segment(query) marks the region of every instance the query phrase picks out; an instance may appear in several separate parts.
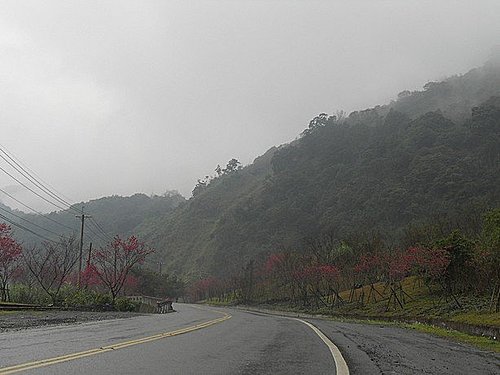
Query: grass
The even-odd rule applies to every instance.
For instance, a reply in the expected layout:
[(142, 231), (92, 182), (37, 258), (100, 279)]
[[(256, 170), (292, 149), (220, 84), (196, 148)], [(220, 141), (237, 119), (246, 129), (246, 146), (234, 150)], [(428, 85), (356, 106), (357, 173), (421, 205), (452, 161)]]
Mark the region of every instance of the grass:
[(455, 322), (466, 323), (476, 325), (483, 325), (496, 327), (500, 327), (500, 313), (486, 312), (476, 312), (468, 312), (458, 313), (450, 317), (450, 320)]
[(3, 315), (15, 314), (16, 313), (20, 311), (4, 310), (0, 310), (0, 316)]
[(470, 335), (459, 331), (446, 329), (430, 325), (418, 323), (413, 323), (411, 324), (401, 324), (401, 326), (405, 328), (418, 330), (418, 331), (426, 333), (453, 340), (454, 341), (471, 345), (484, 350), (500, 353), (500, 342), (486, 337)]
[(500, 342), (487, 337), (477, 336), (454, 330), (444, 328), (422, 323), (404, 323), (395, 321), (391, 322), (369, 319), (344, 318), (332, 317), (332, 320), (345, 322), (366, 324), (379, 325), (385, 325), (396, 326), (407, 329), (410, 329), (448, 339), (461, 343), (465, 343), (484, 350), (500, 353)]
[(213, 298), (199, 302), (209, 304), (214, 306), (218, 306), (225, 307), (234, 306), (236, 303), (233, 301), (223, 301), (216, 298)]
[(378, 325), (387, 325), (396, 326), (407, 329), (410, 329), (448, 339), (461, 343), (469, 344), (480, 349), (500, 353), (500, 342), (486, 337), (472, 335), (462, 332), (422, 323), (412, 323), (390, 322), (371, 319), (340, 318), (335, 317), (330, 318), (337, 321)]
[[(387, 298), (388, 294), (385, 284), (381, 283), (374, 284), (374, 288), (378, 293), (372, 291), (372, 296), (376, 295), (374, 300), (373, 296), (367, 301), (370, 285), (356, 291), (357, 299), (363, 292), (365, 296), (365, 304), (355, 303), (347, 304), (336, 309), (336, 313), (369, 317), (379, 317), (394, 319), (436, 319), (481, 326), (500, 327), (500, 313), (488, 312), (488, 296), (457, 296), (462, 308), (460, 308), (453, 299), (440, 297), (437, 292), (431, 293), (429, 289), (425, 287), (413, 276), (402, 281), (403, 290), (407, 293), (404, 297), (405, 301), (403, 310), (399, 305), (388, 304)], [(341, 295), (344, 300), (348, 300), (350, 291), (342, 291)]]

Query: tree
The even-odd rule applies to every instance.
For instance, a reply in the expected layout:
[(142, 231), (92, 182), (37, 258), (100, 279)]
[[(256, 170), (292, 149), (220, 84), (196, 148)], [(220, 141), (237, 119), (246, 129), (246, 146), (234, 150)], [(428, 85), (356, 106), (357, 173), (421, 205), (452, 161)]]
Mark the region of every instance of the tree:
[(398, 93), (398, 99), (403, 99), (403, 98), (411, 96), (411, 91), (407, 90), (405, 90)]
[(215, 170), (215, 173), (216, 171), (218, 177), (220, 177), (223, 173), (221, 166), (218, 164)]
[(487, 283), (490, 284), (491, 290), (490, 308), (496, 312), (500, 312), (500, 209), (495, 209), (485, 213), (483, 228), (480, 238), (478, 252), (476, 256), (476, 262), (479, 273), (488, 280)]
[(4, 223), (0, 223), (0, 301), (6, 301), (10, 300), (8, 285), (11, 278), (18, 274), (21, 270), (19, 263), (22, 256), (22, 246), (14, 240), (11, 235), (11, 227)]
[(144, 267), (137, 267), (132, 270), (132, 274), (136, 277), (138, 281), (136, 289), (140, 294), (162, 298), (168, 298), (166, 297), (175, 298), (180, 297), (184, 292), (184, 283), (175, 276), (166, 274), (160, 274)]
[(212, 298), (217, 295), (220, 288), (220, 280), (214, 277), (209, 276), (194, 283), (191, 287), (188, 293), (192, 301), (198, 301)]
[[(445, 291), (455, 299), (454, 293), (467, 291), (471, 287), (471, 283), (473, 279), (474, 272), (471, 261), (473, 254), (473, 242), (458, 230), (454, 230), (447, 236), (436, 241), (436, 247), (444, 250), (448, 252), (450, 261), (443, 275), (442, 285)], [(460, 304), (456, 301), (458, 306)]]
[(233, 158), (227, 163), (226, 168), (222, 171), (226, 174), (229, 174), (237, 171), (242, 169), (242, 165), (241, 164), (237, 159)]
[(241, 287), (242, 299), (243, 303), (247, 303), (251, 301), (253, 296), (255, 284), (255, 264), (254, 260), (250, 260), (242, 269), (241, 283)]
[(25, 263), (28, 269), (42, 289), (48, 294), (55, 306), (59, 303), (58, 298), (62, 285), (67, 281), (79, 257), (78, 245), (74, 236), (69, 237), (61, 237), (58, 242), (44, 242), (40, 248), (34, 247), (31, 251), (24, 254)]
[(102, 283), (109, 291), (111, 295), (113, 303), (118, 295), (122, 290), (128, 279), (129, 272), (135, 264), (142, 264), (147, 256), (155, 251), (144, 243), (139, 241), (134, 235), (125, 240), (121, 239), (119, 236), (115, 236), (114, 241), (97, 251), (93, 257), (94, 271), (102, 282)]
[(413, 274), (428, 284), (438, 282), (444, 275), (450, 263), (450, 256), (448, 252), (443, 249), (418, 246), (414, 246), (407, 249), (406, 254), (406, 258), (412, 269), (412, 274)]
[(193, 197), (197, 195), (207, 187), (213, 179), (213, 177), (208, 175), (207, 175), (202, 179), (198, 179), (195, 187), (192, 192)]
[[(291, 251), (276, 253), (269, 255), (263, 266), (264, 275), (272, 280), (274, 287), (274, 292), (279, 297), (287, 299), (291, 299), (295, 304), (296, 302), (297, 290), (299, 282), (295, 276), (298, 268), (302, 268), (302, 263), (298, 262), (297, 254)], [(280, 289), (283, 295), (279, 295)]]
[(330, 264), (313, 264), (306, 266), (300, 271), (295, 273), (296, 277), (302, 281), (305, 289), (309, 288), (309, 290), (318, 309), (321, 303), (324, 307), (329, 307), (328, 300), (332, 296), (333, 298), (330, 303), (332, 308), (336, 301), (341, 302), (342, 300), (339, 294), (338, 286), (337, 288), (340, 275), (339, 269), (335, 266)]
[[(330, 122), (334, 123), (337, 119), (336, 116), (330, 116), (326, 113), (320, 113), (320, 114), (314, 117), (309, 123), (308, 128), (303, 131), (302, 135), (306, 135), (311, 133), (315, 130), (319, 128), (324, 127)], [(345, 112), (341, 111), (339, 112), (342, 117), (345, 117)]]
[(86, 268), (82, 271), (81, 278), (81, 283), (87, 287), (102, 285), (101, 280), (98, 275), (97, 272), (95, 265), (91, 264), (87, 264)]

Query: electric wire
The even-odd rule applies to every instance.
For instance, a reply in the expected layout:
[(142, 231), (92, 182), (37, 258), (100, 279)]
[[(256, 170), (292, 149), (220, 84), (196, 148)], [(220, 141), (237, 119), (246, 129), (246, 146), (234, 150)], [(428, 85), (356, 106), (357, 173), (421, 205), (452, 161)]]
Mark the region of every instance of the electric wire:
[[(109, 241), (104, 237), (98, 233), (97, 233), (89, 227), (87, 227), (84, 229), (84, 233), (88, 235), (86, 236), (97, 238), (104, 242), (105, 243)], [(88, 233), (90, 232), (91, 234)]]
[[(63, 201), (70, 205), (68, 201), (74, 201), (74, 199), (69, 198), (65, 195), (60, 192), (48, 183), (41, 178), (38, 174), (31, 169), (25, 165), (24, 166), (21, 160), (17, 157), (9, 150), (6, 149), (6, 147), (0, 144), (0, 149), (4, 154), (24, 171), (34, 179), (38, 181), (39, 183), (47, 188), (47, 190), (50, 190)], [(61, 195), (64, 198), (60, 198)]]
[(39, 193), (32, 189), (14, 176), (3, 168), (4, 167), (0, 167), (1, 172), (2, 171), (21, 185), (48, 203), (62, 210), (65, 210), (66, 208), (59, 205), (53, 202), (41, 195)]
[[(65, 199), (59, 196), (64, 194), (57, 193), (53, 187), (49, 188), (45, 185), (50, 185), (43, 182), (41, 178), (36, 178), (36, 172), (30, 171), (28, 167), (24, 167), (19, 159), (18, 160), (9, 152), (4, 147), (0, 145), (0, 151), (3, 155), (0, 154), (0, 158), (7, 162), (10, 166), (20, 174), (28, 181), (52, 199), (56, 201), (55, 203), (41, 195), (25, 184), (1, 167), (0, 170), (2, 171), (25, 188), (48, 203), (62, 210), (71, 210), (79, 214), (81, 213), (70, 203)], [(85, 235), (91, 238), (92, 236), (88, 233), (89, 231), (96, 237), (105, 242), (112, 241), (115, 239), (105, 232), (95, 219), (91, 218), (90, 222), (96, 228), (97, 232), (88, 226), (84, 231)], [(2, 189), (0, 190), (5, 194), (23, 206), (49, 220), (71, 230), (75, 229), (50, 218), (30, 207), (14, 197)], [(55, 233), (33, 223), (23, 218), (18, 216), (19, 218), (28, 222), (42, 229), (52, 233)]]
[(22, 182), (4, 169), (5, 168), (0, 167), (0, 171), (1, 170), (8, 175), (17, 182), (30, 191), (50, 204), (58, 208), (63, 210), (68, 209), (78, 212), (71, 204), (62, 198), (57, 194), (48, 188), (34, 176), (34, 172), (31, 173), (17, 161), (8, 153), (3, 149), (0, 144), (0, 152), (6, 156), (0, 154), (0, 158), (7, 162), (10, 166), (20, 174), (27, 180), (37, 188), (47, 195), (52, 199), (56, 201), (55, 203), (41, 195)]
[(7, 162), (8, 164), (29, 181), (35, 186), (45, 193), (53, 199), (54, 199), (59, 203), (66, 206), (71, 207), (71, 204), (62, 199), (41, 183), (34, 177), (22, 166), (18, 163), (5, 152), (0, 145), (0, 152), (5, 155), (0, 154), (0, 158)]
[(33, 226), (43, 230), (49, 233), (53, 234), (57, 236), (60, 236), (60, 233), (57, 233), (51, 230), (45, 228), (35, 223), (34, 223), (29, 220), (22, 217), (1, 207), (0, 206), (0, 210), (8, 214), (18, 218), (32, 225)]
[[(58, 221), (53, 219), (39, 211), (38, 211), (27, 205), (4, 190), (0, 188), (0, 191), (15, 201), (31, 211), (39, 215), (45, 219), (61, 226), (72, 231), (73, 232), (75, 232), (75, 228), (64, 224)], [(89, 234), (85, 229), (84, 232), (87, 236), (88, 237), (92, 238), (93, 236)], [(104, 241), (105, 242), (107, 242), (107, 240), (102, 238), (100, 239)], [(95, 233), (93, 235), (97, 237)], [(75, 225), (76, 227), (76, 222)]]
[(114, 237), (108, 234), (97, 221), (94, 217), (91, 217), (90, 219), (90, 223), (106, 238), (107, 238), (108, 241), (112, 242), (114, 241)]
[(32, 230), (20, 224), (10, 220), (10, 219), (1, 214), (0, 213), (0, 218), (1, 218), (12, 225), (16, 227), (26, 231), (32, 234), (45, 240), (53, 243), (57, 243), (57, 241), (55, 241)]
[(0, 192), (4, 193), (7, 196), (31, 211), (41, 216), (45, 219), (57, 224), (68, 229), (73, 230), (75, 229), (53, 219), (39, 211), (38, 211), (27, 205), (9, 193), (4, 190), (0, 188)]
[[(110, 242), (110, 240), (99, 233), (90, 228), (84, 230), (88, 231), (87, 230), (93, 235), (93, 237), (98, 239), (104, 243), (106, 243), (105, 244)], [(89, 235), (90, 237), (90, 234)]]

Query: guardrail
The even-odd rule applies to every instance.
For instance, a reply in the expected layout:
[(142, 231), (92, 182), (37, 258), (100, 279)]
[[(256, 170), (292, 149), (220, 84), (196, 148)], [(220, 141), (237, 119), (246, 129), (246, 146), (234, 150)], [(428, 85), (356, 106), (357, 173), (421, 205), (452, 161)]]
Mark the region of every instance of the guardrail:
[(174, 310), (172, 306), (172, 301), (170, 300), (163, 300), (165, 301), (161, 301), (157, 302), (157, 313), (163, 314), (166, 313), (173, 312)]
[(172, 306), (173, 300), (171, 299), (163, 299), (155, 297), (146, 296), (140, 295), (134, 296), (126, 296), (129, 300), (140, 303), (144, 305), (150, 306), (153, 310), (147, 312), (154, 312), (162, 314), (165, 313), (173, 312), (175, 311)]
[(44, 310), (57, 309), (56, 307), (31, 304), (13, 303), (0, 302), (0, 310), (6, 311), (25, 310)]

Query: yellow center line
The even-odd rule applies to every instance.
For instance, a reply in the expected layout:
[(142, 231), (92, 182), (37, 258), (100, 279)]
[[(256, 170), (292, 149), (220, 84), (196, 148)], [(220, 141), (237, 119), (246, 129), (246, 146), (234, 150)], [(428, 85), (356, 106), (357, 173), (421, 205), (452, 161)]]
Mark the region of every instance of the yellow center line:
[(133, 340), (123, 342), (98, 348), (88, 350), (36, 361), (26, 363), (2, 368), (0, 368), (0, 375), (5, 375), (56, 364), (86, 357), (124, 348), (149, 342), (165, 338), (179, 335), (201, 329), (206, 328), (215, 324), (220, 323), (231, 318), (231, 315), (219, 311), (211, 310), (223, 315), (223, 317), (204, 322), (199, 324), (175, 330)]

